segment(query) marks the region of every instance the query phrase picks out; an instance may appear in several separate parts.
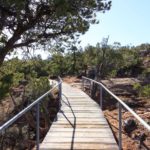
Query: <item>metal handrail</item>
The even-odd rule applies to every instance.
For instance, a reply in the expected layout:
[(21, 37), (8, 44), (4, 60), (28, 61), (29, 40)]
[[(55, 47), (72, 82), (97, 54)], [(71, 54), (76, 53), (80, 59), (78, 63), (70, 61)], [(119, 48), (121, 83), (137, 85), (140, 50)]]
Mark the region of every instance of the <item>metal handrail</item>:
[[(56, 85), (51, 89), (37, 99), (32, 103), (17, 114), (1, 126), (0, 127), (0, 133), (6, 129), (11, 125), (18, 119), (22, 116), (27, 112), (33, 108), (35, 105), (36, 107), (36, 124), (37, 126), (36, 127), (37, 141), (36, 145), (37, 143), (37, 150), (39, 150), (39, 105), (40, 103), (43, 99), (45, 97), (50, 93), (57, 87), (59, 87), (59, 103), (61, 103), (62, 87), (62, 81), (60, 77), (58, 79), (58, 84)], [(58, 105), (61, 106), (61, 104)]]
[(101, 83), (91, 79), (83, 76), (82, 78), (83, 80), (82, 86), (84, 87), (84, 79), (90, 81), (91, 83), (95, 83), (99, 85), (101, 87), (100, 90), (100, 104), (102, 109), (102, 89), (106, 89), (104, 90), (106, 91), (114, 98), (119, 102), (119, 149), (121, 150), (122, 148), (122, 139), (121, 135), (122, 125), (122, 118), (121, 111), (122, 113), (121, 109), (122, 111), (122, 106), (130, 112), (149, 132), (150, 130), (150, 126), (138, 115), (126, 104), (118, 97), (114, 94), (105, 86)]

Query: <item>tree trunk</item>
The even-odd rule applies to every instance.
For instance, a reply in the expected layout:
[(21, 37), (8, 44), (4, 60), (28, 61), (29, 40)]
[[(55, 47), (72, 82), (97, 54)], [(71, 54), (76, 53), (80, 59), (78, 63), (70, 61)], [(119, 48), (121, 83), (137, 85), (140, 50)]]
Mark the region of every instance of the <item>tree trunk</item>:
[(2, 48), (0, 48), (0, 65), (1, 67), (4, 61), (5, 57), (6, 56), (8, 51), (4, 51), (6, 50)]
[(92, 85), (91, 98), (95, 100), (96, 96), (97, 89), (98, 85), (94, 83)]
[(75, 74), (76, 70), (76, 53), (74, 49), (73, 56), (73, 74)]
[(48, 128), (49, 127), (51, 123), (49, 113), (45, 104), (44, 103), (43, 101), (42, 106), (42, 107), (44, 115), (43, 115), (45, 122), (45, 128)]

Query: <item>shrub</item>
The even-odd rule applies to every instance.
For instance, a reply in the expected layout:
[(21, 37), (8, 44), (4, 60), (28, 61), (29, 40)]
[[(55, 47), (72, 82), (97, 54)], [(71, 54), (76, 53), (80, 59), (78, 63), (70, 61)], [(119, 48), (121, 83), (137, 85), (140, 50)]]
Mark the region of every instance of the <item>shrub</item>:
[(11, 86), (13, 82), (13, 74), (8, 74), (4, 75), (4, 76), (0, 78), (0, 100), (2, 100), (8, 93)]
[(140, 91), (141, 96), (148, 97), (150, 97), (150, 85), (146, 85), (141, 88), (141, 93)]
[(133, 86), (134, 89), (137, 90), (139, 96), (148, 97), (150, 97), (150, 85), (145, 85), (143, 86), (139, 83), (135, 83)]
[(31, 78), (31, 81), (30, 79), (29, 83), (26, 88), (27, 89), (26, 94), (27, 99), (31, 101), (32, 101), (39, 97), (49, 90), (50, 90), (50, 85), (48, 80), (47, 77), (41, 77), (39, 78)]
[(142, 87), (141, 86), (140, 83), (136, 83), (133, 85), (133, 89), (138, 90)]

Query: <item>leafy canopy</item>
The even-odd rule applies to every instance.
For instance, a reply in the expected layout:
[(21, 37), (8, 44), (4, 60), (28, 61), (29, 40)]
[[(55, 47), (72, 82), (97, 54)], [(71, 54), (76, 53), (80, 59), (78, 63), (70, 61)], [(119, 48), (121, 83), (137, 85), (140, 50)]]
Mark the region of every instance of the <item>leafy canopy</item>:
[(111, 2), (106, 0), (1, 0), (0, 3), (0, 65), (4, 60), (5, 56), (16, 48), (27, 46), (35, 46), (35, 44), (45, 44), (54, 43), (50, 40), (56, 41), (65, 40), (69, 37), (74, 38), (76, 34), (85, 33), (88, 29), (91, 24), (98, 23), (96, 19), (96, 12), (104, 12), (110, 9)]

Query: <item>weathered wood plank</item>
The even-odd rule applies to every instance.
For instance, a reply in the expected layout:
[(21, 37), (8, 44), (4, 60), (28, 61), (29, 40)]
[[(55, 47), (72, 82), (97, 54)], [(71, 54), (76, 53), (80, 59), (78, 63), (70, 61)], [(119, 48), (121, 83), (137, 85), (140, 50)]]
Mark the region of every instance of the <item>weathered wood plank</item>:
[[(72, 122), (76, 123), (76, 124), (81, 122), (89, 124), (91, 123), (92, 125), (92, 122), (96, 123), (97, 122), (101, 124), (105, 123), (106, 125), (107, 123), (102, 117), (100, 118), (91, 118), (91, 120), (88, 118), (79, 118), (78, 116), (78, 120), (73, 118), (74, 117), (65, 119), (62, 117), (57, 120), (60, 122), (66, 122), (64, 123)], [(54, 123), (55, 123), (55, 122), (54, 121)]]
[(46, 143), (48, 144), (44, 143), (44, 147), (42, 144), (41, 149), (44, 150), (72, 150), (70, 149), (79, 150), (118, 150), (118, 146), (115, 144), (109, 143), (111, 144), (107, 143), (100, 143), (102, 142), (96, 143), (73, 143), (73, 145), (70, 141), (70, 143)]
[[(95, 138), (101, 137), (102, 138), (108, 138), (106, 139), (110, 138), (110, 139), (114, 136), (109, 132), (103, 132), (100, 134), (99, 134), (95, 132), (76, 132), (76, 129), (75, 131), (75, 137), (73, 138), (80, 138), (78, 137), (82, 138), (80, 137), (85, 138), (92, 138), (90, 139)], [(69, 137), (71, 140), (73, 136), (73, 132), (55, 132), (57, 133), (53, 132), (48, 132), (47, 135), (49, 141), (51, 136), (51, 138), (56, 137), (60, 138), (65, 137)]]
[[(76, 128), (107, 128), (108, 126), (108, 124), (102, 124), (100, 125), (101, 124), (97, 125), (88, 124), (90, 125), (86, 124), (82, 124), (78, 125), (77, 123)], [(73, 126), (70, 124), (62, 125), (64, 124), (57, 124), (52, 127), (57, 128), (63, 127), (64, 128), (69, 128)]]
[[(110, 132), (111, 134), (111, 130), (106, 130), (105, 128), (76, 128), (76, 132), (95, 132), (99, 133), (104, 132)], [(73, 132), (74, 129), (72, 128), (50, 128), (52, 129), (48, 131), (50, 132)], [(109, 127), (107, 128), (109, 129)]]
[[(88, 142), (96, 143), (100, 143), (98, 142), (103, 143), (114, 143), (116, 142), (111, 139), (113, 138), (105, 137), (105, 140), (104, 137), (95, 137), (93, 138), (89, 136), (90, 137), (76, 137), (74, 138), (74, 142), (83, 143), (90, 143)], [(59, 141), (57, 136), (56, 138), (53, 137), (51, 138), (47, 139), (42, 143), (55, 143), (53, 142), (60, 143), (67, 143), (72, 142), (72, 138), (68, 137), (63, 137), (59, 138)]]

